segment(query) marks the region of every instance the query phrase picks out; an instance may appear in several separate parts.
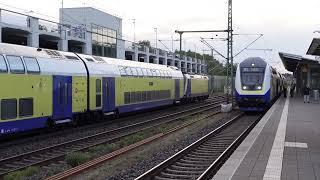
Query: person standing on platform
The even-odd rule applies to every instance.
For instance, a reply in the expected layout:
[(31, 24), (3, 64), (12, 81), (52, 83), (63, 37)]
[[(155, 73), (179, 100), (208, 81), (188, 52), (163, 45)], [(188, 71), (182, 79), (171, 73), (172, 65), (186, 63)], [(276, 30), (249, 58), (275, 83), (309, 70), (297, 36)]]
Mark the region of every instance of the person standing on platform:
[(290, 96), (293, 97), (294, 92), (295, 88), (295, 84), (293, 82), (290, 88)]
[(310, 103), (309, 98), (310, 100), (310, 88), (307, 86), (305, 86), (303, 92), (304, 90), (304, 103)]
[(284, 98), (288, 97), (287, 96), (287, 84), (285, 83), (283, 87)]

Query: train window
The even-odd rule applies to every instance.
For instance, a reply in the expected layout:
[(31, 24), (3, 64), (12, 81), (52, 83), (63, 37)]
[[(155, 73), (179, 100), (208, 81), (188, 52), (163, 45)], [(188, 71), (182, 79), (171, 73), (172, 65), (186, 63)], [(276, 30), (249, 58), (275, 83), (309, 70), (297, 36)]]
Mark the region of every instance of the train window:
[(58, 87), (58, 104), (63, 104), (63, 99), (64, 101), (63, 95), (64, 91), (63, 93), (63, 86), (61, 82), (59, 82)]
[(69, 89), (68, 83), (65, 83), (64, 90), (65, 91), (64, 94), (65, 96), (64, 99), (65, 97), (64, 102), (66, 104), (68, 104), (68, 87)]
[(23, 74), (25, 71), (25, 70), (22, 60), (19, 56), (7, 56), (8, 63), (10, 68), (10, 71), (13, 73), (19, 74)]
[(142, 101), (141, 94), (143, 94), (139, 91), (137, 92), (136, 93), (136, 100), (137, 102), (141, 102)]
[(147, 101), (147, 92), (145, 91), (143, 91), (141, 95), (141, 100), (143, 101)]
[(129, 104), (130, 102), (130, 92), (125, 92), (124, 95), (124, 104)]
[(86, 60), (90, 62), (94, 62), (94, 60), (90, 58), (85, 58)]
[(146, 69), (147, 71), (148, 76), (151, 77), (153, 76), (152, 71), (150, 69)]
[(5, 99), (1, 100), (1, 118), (2, 120), (11, 119), (15, 119), (17, 116), (17, 99)]
[(101, 91), (101, 80), (100, 79), (96, 79), (96, 93), (100, 93)]
[(160, 71), (159, 70), (155, 70), (157, 77), (161, 77)]
[(138, 72), (137, 72), (136, 68), (130, 68), (133, 76), (138, 76)]
[(119, 67), (120, 73), (122, 76), (126, 76), (127, 74), (125, 68), (126, 67), (120, 66)]
[(136, 101), (136, 92), (131, 92), (130, 99), (130, 103), (135, 103)]
[(30, 73), (40, 73), (40, 69), (39, 65), (37, 61), (37, 59), (30, 57), (25, 57), (23, 58), (26, 65), (27, 72)]
[(147, 101), (153, 100), (152, 99), (152, 91), (147, 91), (146, 96), (147, 94)]
[(0, 73), (7, 72), (8, 71), (6, 63), (4, 58), (1, 54), (0, 57)]
[(132, 72), (130, 68), (131, 67), (124, 67), (126, 72), (126, 75), (131, 76), (132, 76)]
[(141, 68), (136, 68), (138, 73), (139, 78), (140, 77), (143, 77), (143, 72)]
[(21, 117), (28, 116), (32, 116), (33, 114), (33, 98), (21, 98), (23, 99), (19, 99), (19, 116)]
[(102, 102), (101, 101), (101, 79), (96, 79), (96, 107), (101, 107)]
[(65, 55), (66, 58), (72, 60), (79, 60), (77, 57), (73, 56), (71, 56)]

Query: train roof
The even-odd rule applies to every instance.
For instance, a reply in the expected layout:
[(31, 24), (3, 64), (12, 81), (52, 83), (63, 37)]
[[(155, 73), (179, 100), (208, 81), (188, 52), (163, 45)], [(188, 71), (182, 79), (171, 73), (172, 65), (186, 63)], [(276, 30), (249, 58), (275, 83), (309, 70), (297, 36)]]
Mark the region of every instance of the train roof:
[(259, 57), (250, 57), (246, 59), (239, 64), (242, 67), (252, 67), (250, 66), (259, 67), (266, 67), (267, 65), (266, 61), (263, 59)]
[(19, 45), (10, 44), (4, 43), (0, 43), (0, 54), (8, 56), (15, 56), (32, 57), (36, 58), (40, 67), (40, 74), (61, 75), (68, 75), (85, 76), (87, 75), (86, 70), (84, 64), (74, 53), (45, 49)]

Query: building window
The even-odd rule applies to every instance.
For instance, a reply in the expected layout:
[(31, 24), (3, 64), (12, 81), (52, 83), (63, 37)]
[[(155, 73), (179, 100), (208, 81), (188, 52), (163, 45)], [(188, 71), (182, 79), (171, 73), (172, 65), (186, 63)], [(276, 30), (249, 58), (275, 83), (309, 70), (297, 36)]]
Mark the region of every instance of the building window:
[(9, 62), (10, 71), (13, 73), (19, 74), (23, 74), (25, 71), (25, 70), (22, 60), (19, 56), (7, 56), (8, 64)]
[(19, 99), (19, 115), (20, 117), (27, 116), (32, 116), (33, 114), (33, 98), (21, 98), (23, 99)]
[(97, 26), (99, 25), (92, 24), (92, 54), (95, 55), (100, 56), (111, 57), (116, 58), (117, 50), (117, 31), (101, 26)]
[(17, 116), (17, 100), (15, 99), (4, 99), (2, 100), (1, 101), (1, 118), (2, 120), (11, 119), (15, 119)]
[(7, 66), (4, 58), (1, 54), (0, 57), (0, 73), (4, 73), (7, 72)]

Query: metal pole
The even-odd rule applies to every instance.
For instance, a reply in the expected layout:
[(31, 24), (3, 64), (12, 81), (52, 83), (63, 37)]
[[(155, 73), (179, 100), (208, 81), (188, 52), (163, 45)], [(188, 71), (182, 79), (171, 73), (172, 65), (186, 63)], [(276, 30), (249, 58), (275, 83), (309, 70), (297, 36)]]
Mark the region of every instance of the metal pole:
[(134, 45), (136, 41), (136, 37), (135, 26), (135, 20), (137, 19), (131, 19), (133, 20), (134, 32)]
[[(231, 88), (230, 97), (231, 95), (231, 103), (233, 106), (233, 91), (234, 87), (233, 80), (233, 35), (232, 18), (232, 0), (228, 0), (228, 36), (227, 61), (227, 86)], [(227, 93), (227, 103), (229, 103), (229, 93)], [(229, 78), (229, 73), (232, 76), (230, 77)], [(229, 67), (229, 66), (231, 66), (230, 70)], [(228, 72), (231, 71), (230, 73)]]
[(154, 28), (156, 35), (156, 40), (155, 45), (157, 50), (157, 43), (158, 39), (157, 41), (158, 37), (157, 32), (158, 34), (157, 29), (158, 28)]

